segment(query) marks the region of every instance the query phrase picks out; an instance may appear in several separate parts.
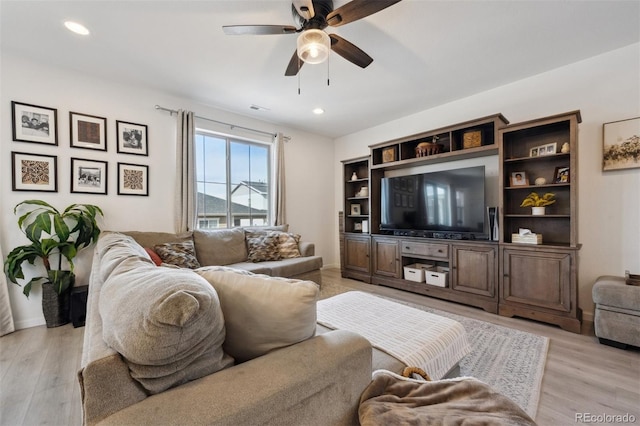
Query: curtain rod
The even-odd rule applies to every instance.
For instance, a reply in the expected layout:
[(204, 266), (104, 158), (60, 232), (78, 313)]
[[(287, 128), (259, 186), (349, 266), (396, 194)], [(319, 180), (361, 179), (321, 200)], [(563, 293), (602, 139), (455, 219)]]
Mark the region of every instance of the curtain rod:
[[(277, 134), (249, 128), (220, 121), (200, 116), (194, 114), (195, 117), (204, 120), (228, 126), (232, 129), (236, 128), (244, 130), (262, 134), (269, 135), (275, 138)], [(155, 109), (160, 110), (166, 111), (173, 115), (178, 113), (178, 111), (160, 106), (155, 104)], [(285, 139), (289, 139), (286, 136)]]

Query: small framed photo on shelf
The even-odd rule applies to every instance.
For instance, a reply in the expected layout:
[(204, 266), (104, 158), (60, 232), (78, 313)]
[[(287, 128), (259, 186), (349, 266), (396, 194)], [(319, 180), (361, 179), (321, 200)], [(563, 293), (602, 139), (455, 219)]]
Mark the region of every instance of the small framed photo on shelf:
[(568, 167), (557, 167), (555, 168), (554, 179), (554, 183), (569, 183), (570, 181), (570, 174), (569, 176), (570, 168)]
[(77, 158), (71, 158), (71, 193), (76, 193), (107, 194), (107, 162), (103, 161), (89, 160)]
[(530, 153), (529, 156), (532, 157), (538, 157), (539, 153), (539, 147), (534, 147), (530, 149)]
[(148, 184), (148, 166), (132, 164), (119, 163), (117, 164), (118, 176), (118, 195), (132, 195), (147, 196), (149, 195)]
[(362, 223), (358, 222), (357, 222), (355, 223), (354, 224), (354, 231), (361, 232), (362, 232)]
[(12, 115), (12, 131), (14, 141), (37, 143), (53, 145), (58, 145), (57, 132), (57, 109), (33, 105), (11, 101)]
[(17, 152), (12, 152), (12, 191), (19, 191), (57, 192), (57, 157), (45, 155)]
[(116, 121), (117, 147), (117, 152), (136, 155), (148, 156), (147, 126), (142, 124), (138, 124), (121, 121)]
[(544, 155), (551, 155), (556, 154), (557, 150), (557, 143), (549, 143), (551, 144), (547, 144), (540, 148), (540, 149), (544, 149), (545, 153)]
[(523, 171), (519, 171), (511, 173), (510, 180), (510, 186), (528, 186), (529, 182), (525, 172)]
[(361, 213), (361, 206), (358, 204), (352, 204), (351, 207), (351, 215), (360, 215)]
[(383, 148), (382, 153), (382, 162), (385, 163), (396, 161), (396, 146), (393, 146), (389, 147)]
[(74, 112), (70, 112), (70, 146), (74, 148), (92, 149), (94, 150), (107, 151), (106, 136), (107, 138), (106, 122), (106, 118)]

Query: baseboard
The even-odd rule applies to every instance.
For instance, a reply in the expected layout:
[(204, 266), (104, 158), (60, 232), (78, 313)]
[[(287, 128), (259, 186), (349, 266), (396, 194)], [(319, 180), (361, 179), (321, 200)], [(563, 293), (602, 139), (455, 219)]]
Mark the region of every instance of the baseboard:
[(321, 269), (340, 269), (340, 264), (326, 264), (328, 265), (324, 265)]
[(44, 321), (44, 317), (40, 318), (33, 318), (16, 322), (14, 323), (16, 331), (17, 330), (18, 330), (35, 327), (38, 326), (46, 325), (46, 322)]

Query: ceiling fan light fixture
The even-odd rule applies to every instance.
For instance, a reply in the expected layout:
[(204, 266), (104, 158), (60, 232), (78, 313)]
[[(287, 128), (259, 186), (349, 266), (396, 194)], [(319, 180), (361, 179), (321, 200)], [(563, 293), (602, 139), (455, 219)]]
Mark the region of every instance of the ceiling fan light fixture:
[(298, 57), (306, 63), (317, 64), (324, 62), (329, 56), (331, 49), (331, 41), (327, 33), (321, 30), (315, 29), (311, 29), (302, 32), (298, 37), (297, 42), (297, 51)]

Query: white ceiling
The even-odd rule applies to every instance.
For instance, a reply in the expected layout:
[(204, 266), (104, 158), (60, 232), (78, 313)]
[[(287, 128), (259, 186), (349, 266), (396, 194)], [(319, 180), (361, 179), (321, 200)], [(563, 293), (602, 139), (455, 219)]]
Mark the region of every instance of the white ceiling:
[[(294, 25), (289, 0), (145, 1), (49, 1), (1, 0), (0, 7), (2, 47), (37, 60), (117, 81), (148, 87), (236, 113), (331, 137), (338, 137), (502, 85), (640, 41), (640, 1), (553, 0), (457, 1), (404, 0), (376, 14), (337, 28), (328, 27), (326, 32), (339, 34), (369, 54), (375, 61), (363, 70), (332, 53), (329, 63), (330, 86), (327, 86), (327, 65), (306, 65), (301, 69), (298, 95), (298, 77), (284, 77), (284, 71), (295, 49), (296, 35), (230, 36), (223, 35), (222, 26), (236, 24), (271, 24)], [(61, 23), (71, 18), (90, 28), (91, 36), (83, 38), (67, 31)], [(327, 111), (321, 117), (311, 113), (316, 106)], [(252, 104), (265, 107), (267, 111), (250, 110)], [(347, 0), (334, 0), (334, 8), (344, 5)]]

